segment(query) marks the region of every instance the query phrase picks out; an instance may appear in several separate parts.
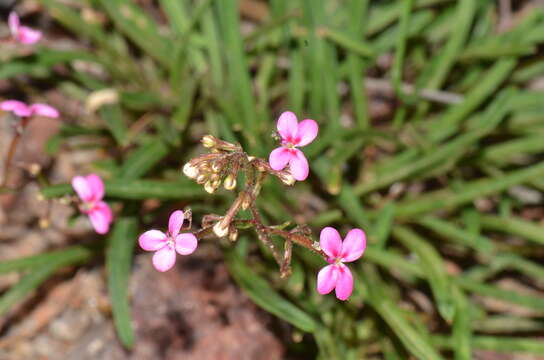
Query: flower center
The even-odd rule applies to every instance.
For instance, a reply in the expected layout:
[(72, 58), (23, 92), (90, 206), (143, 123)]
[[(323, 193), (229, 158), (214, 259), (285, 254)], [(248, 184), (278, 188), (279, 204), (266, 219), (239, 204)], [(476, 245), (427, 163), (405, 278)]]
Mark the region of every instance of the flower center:
[(341, 257), (337, 257), (339, 258), (334, 259), (334, 263), (335, 265), (339, 265), (343, 263), (342, 259)]
[(80, 204), (80, 210), (84, 213), (88, 213), (92, 211), (95, 206), (95, 203), (93, 202), (84, 202)]

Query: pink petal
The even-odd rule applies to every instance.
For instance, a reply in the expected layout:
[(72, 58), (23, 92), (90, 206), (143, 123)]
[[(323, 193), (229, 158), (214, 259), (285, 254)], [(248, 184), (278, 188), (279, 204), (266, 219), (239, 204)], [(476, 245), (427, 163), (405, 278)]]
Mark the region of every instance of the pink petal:
[(16, 115), (22, 117), (26, 117), (31, 115), (31, 111), (29, 107), (24, 103), (20, 101), (14, 100), (7, 100), (0, 103), (0, 109), (13, 112)]
[(326, 227), (321, 230), (320, 237), (320, 247), (330, 258), (334, 259), (338, 258), (341, 252), (342, 248), (342, 241), (340, 235), (337, 230), (331, 227)]
[(269, 160), (270, 165), (275, 171), (283, 170), (289, 161), (292, 155), (289, 150), (283, 147), (280, 147), (275, 149), (270, 153)]
[(337, 265), (327, 265), (320, 270), (317, 277), (317, 290), (320, 294), (324, 295), (330, 293), (335, 287), (337, 282), (338, 274)]
[[(94, 207), (88, 214), (90, 220), (93, 227), (98, 234), (106, 234), (109, 230), (110, 225), (111, 221), (111, 211), (105, 210), (105, 208)], [(106, 208), (109, 209), (109, 207)]]
[(303, 146), (307, 145), (313, 141), (316, 137), (318, 133), (318, 124), (314, 120), (306, 119), (301, 122), (298, 125), (297, 138), (296, 145)]
[(169, 233), (172, 238), (174, 238), (178, 235), (183, 223), (184, 219), (184, 215), (183, 211), (179, 210), (176, 210), (170, 215), (169, 220)]
[(81, 176), (75, 176), (72, 180), (72, 186), (80, 198), (82, 200), (86, 202), (92, 201), (93, 199), (93, 193), (90, 186), (89, 185), (87, 179)]
[(18, 16), (15, 12), (11, 12), (9, 15), (8, 19), (8, 23), (10, 31), (13, 36), (16, 36), (18, 32), (20, 25), (20, 21)]
[(282, 113), (279, 118), (277, 122), (277, 128), (283, 140), (290, 142), (295, 139), (297, 135), (298, 123), (296, 116), (293, 112), (288, 111)]
[(94, 209), (102, 212), (106, 220), (110, 223), (113, 221), (113, 215), (112, 211), (110, 207), (106, 202), (102, 201), (99, 201), (95, 204)]
[(160, 249), (166, 245), (167, 237), (164, 233), (158, 230), (149, 230), (140, 235), (139, 240), (139, 244), (142, 249), (148, 251), (155, 251)]
[(336, 290), (335, 288), (336, 297), (340, 300), (347, 300), (352, 293), (353, 287), (353, 277), (351, 272), (347, 266), (340, 264), (338, 267), (338, 276), (336, 284)]
[(17, 36), (18, 41), (22, 43), (23, 44), (33, 44), (37, 42), (41, 39), (42, 35), (42, 31), (35, 30), (25, 26), (20, 26), (19, 29)]
[(308, 176), (309, 172), (309, 167), (308, 162), (302, 151), (298, 150), (299, 149), (294, 149), (294, 157), (292, 154), (289, 162), (291, 173), (296, 180), (301, 181), (305, 180)]
[(356, 260), (360, 258), (363, 254), (366, 248), (366, 237), (364, 232), (360, 229), (353, 229), (348, 232), (342, 246), (341, 258), (345, 262), (351, 262)]
[(175, 238), (175, 248), (177, 252), (181, 255), (188, 255), (194, 252), (197, 247), (198, 243), (196, 236), (190, 233), (186, 233), (180, 234)]
[(154, 253), (152, 260), (152, 263), (156, 270), (163, 272), (167, 271), (173, 267), (175, 263), (176, 259), (176, 253), (174, 249), (169, 246), (165, 246)]
[(92, 195), (92, 199), (93, 201), (97, 201), (101, 200), (104, 196), (105, 191), (104, 186), (104, 184), (102, 180), (98, 175), (94, 174), (89, 174), (86, 178), (87, 183), (91, 191)]
[(59, 113), (57, 109), (53, 107), (46, 104), (37, 103), (30, 106), (30, 110), (33, 115), (37, 115), (52, 118), (57, 118), (59, 117)]

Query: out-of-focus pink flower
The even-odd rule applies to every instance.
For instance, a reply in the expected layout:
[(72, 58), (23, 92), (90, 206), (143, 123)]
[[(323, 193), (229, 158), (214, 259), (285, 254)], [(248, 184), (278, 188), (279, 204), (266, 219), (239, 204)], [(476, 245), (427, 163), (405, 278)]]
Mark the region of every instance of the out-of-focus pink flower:
[(35, 30), (20, 24), (20, 20), (18, 16), (15, 12), (10, 12), (8, 19), (8, 23), (10, 31), (14, 39), (18, 42), (25, 44), (33, 44), (37, 42), (41, 39), (42, 35), (42, 31)]
[(51, 106), (46, 104), (38, 103), (30, 105), (30, 106), (20, 101), (16, 100), (7, 100), (0, 103), (0, 108), (1, 110), (13, 112), (17, 116), (22, 117), (41, 116), (53, 118), (58, 118), (59, 114), (58, 110)]
[(337, 230), (331, 227), (325, 227), (320, 234), (320, 247), (329, 258), (327, 260), (329, 264), (320, 270), (317, 277), (317, 289), (320, 294), (328, 294), (335, 288), (336, 297), (340, 300), (347, 300), (351, 294), (353, 289), (353, 277), (349, 269), (343, 262), (352, 262), (360, 258), (364, 253), (366, 246), (366, 237), (364, 232), (360, 229), (351, 229), (343, 242)]
[(94, 174), (91, 174), (85, 177), (81, 176), (75, 176), (72, 180), (72, 186), (82, 201), (80, 208), (82, 213), (87, 214), (95, 231), (100, 234), (106, 234), (109, 230), (110, 225), (113, 219), (112, 211), (108, 204), (102, 200), (105, 193), (103, 180), (98, 175)]
[(272, 151), (269, 157), (270, 166), (275, 170), (282, 170), (289, 164), (291, 173), (296, 180), (302, 181), (307, 178), (309, 171), (308, 161), (302, 152), (296, 147), (302, 147), (311, 143), (316, 137), (318, 133), (318, 125), (314, 120), (306, 119), (298, 123), (296, 115), (292, 112), (288, 111), (282, 113), (279, 118), (277, 124), (277, 128), (282, 140), (281, 146)]
[(180, 210), (176, 210), (170, 215), (169, 222), (168, 231), (164, 233), (158, 230), (150, 230), (143, 233), (139, 238), (139, 244), (141, 248), (147, 251), (155, 251), (152, 260), (153, 265), (158, 271), (163, 272), (167, 271), (174, 266), (176, 259), (176, 252), (182, 255), (188, 255), (194, 252), (197, 247), (198, 243), (196, 236), (191, 233), (179, 233), (181, 229), (184, 219), (184, 213)]

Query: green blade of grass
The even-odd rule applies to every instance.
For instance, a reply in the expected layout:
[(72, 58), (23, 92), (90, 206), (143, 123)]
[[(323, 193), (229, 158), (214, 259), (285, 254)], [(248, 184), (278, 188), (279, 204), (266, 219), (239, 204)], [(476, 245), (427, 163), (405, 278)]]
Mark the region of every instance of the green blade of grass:
[(112, 311), (115, 327), (120, 340), (123, 345), (129, 349), (133, 346), (135, 339), (131, 323), (130, 308), (128, 294), (128, 284), (131, 267), (133, 249), (136, 241), (137, 222), (135, 218), (123, 217), (116, 220), (111, 234), (108, 239), (108, 248), (106, 256), (106, 266), (108, 277), (108, 289), (112, 305)]

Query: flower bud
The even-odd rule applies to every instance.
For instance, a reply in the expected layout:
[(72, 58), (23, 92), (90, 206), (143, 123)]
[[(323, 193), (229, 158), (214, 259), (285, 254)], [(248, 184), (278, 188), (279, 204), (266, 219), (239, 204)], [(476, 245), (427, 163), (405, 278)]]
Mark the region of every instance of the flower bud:
[(183, 173), (188, 177), (192, 179), (193, 179), (197, 178), (198, 174), (199, 173), (197, 168), (190, 163), (186, 163), (183, 167)]
[(227, 235), (228, 231), (228, 225), (226, 226), (223, 225), (221, 220), (214, 225), (213, 230), (214, 234), (219, 237), (223, 237)]
[(213, 182), (209, 181), (207, 181), (204, 185), (204, 187), (205, 191), (211, 194), (214, 193), (217, 188), (213, 186), (214, 184)]
[(204, 147), (209, 148), (216, 146), (216, 138), (211, 135), (205, 135), (202, 139), (201, 141)]
[(196, 178), (196, 182), (199, 184), (203, 184), (208, 180), (208, 176), (205, 174), (201, 174)]
[(220, 162), (218, 161), (216, 161), (212, 163), (211, 168), (214, 173), (219, 173), (222, 167)]
[(237, 182), (234, 176), (231, 174), (226, 177), (224, 181), (224, 188), (227, 190), (232, 190), (236, 187), (237, 183)]
[(238, 236), (238, 229), (234, 228), (232, 228), (229, 233), (228, 235), (228, 239), (232, 242), (236, 241)]
[(296, 181), (295, 178), (289, 173), (283, 172), (281, 173), (280, 174), (280, 178), (283, 183), (289, 186), (293, 186)]
[(241, 204), (241, 205), (242, 210), (247, 210), (249, 208), (250, 204), (250, 198), (249, 196), (245, 196)]

